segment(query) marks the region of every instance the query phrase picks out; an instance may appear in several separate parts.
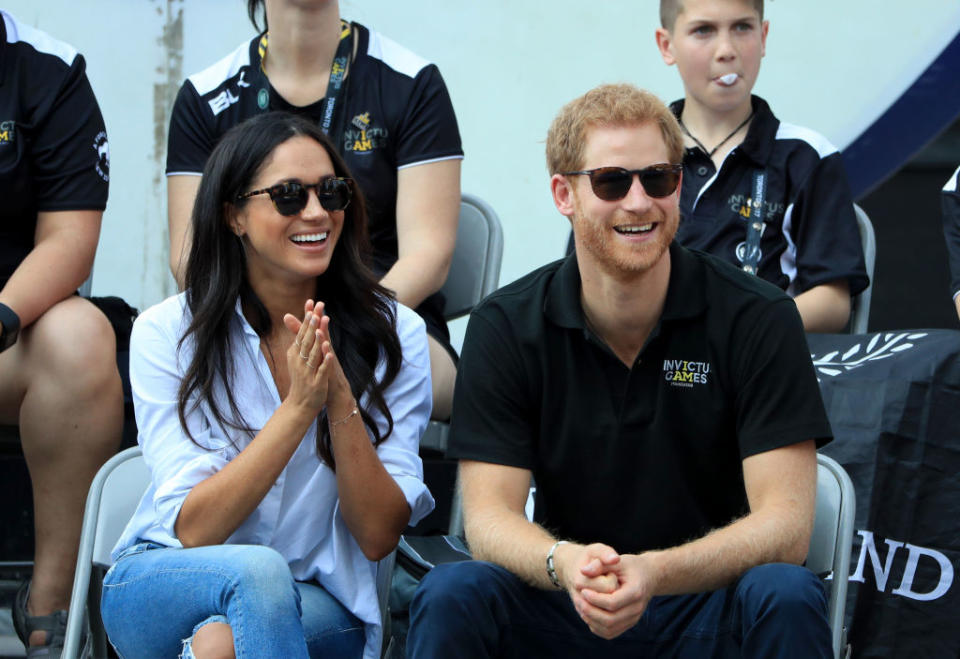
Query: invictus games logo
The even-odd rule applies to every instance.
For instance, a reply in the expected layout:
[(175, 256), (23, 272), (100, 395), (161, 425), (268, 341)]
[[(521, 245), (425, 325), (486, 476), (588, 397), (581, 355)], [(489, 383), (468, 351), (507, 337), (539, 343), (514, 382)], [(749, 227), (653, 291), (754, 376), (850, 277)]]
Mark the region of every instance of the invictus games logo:
[[(753, 214), (753, 210), (756, 205), (749, 195), (739, 194), (734, 194), (729, 197), (727, 201), (730, 211), (737, 215), (744, 221), (750, 220)], [(765, 200), (763, 203), (763, 215), (764, 221), (771, 221), (779, 216), (783, 215), (785, 207), (783, 202), (777, 201), (772, 202)]]
[(387, 145), (388, 131), (384, 128), (375, 126), (370, 112), (364, 112), (353, 117), (348, 128), (344, 132), (344, 152), (367, 153)]
[(663, 368), (665, 375), (665, 380), (673, 386), (692, 388), (696, 385), (704, 385), (708, 383), (708, 379), (711, 368), (710, 364), (705, 362), (682, 360), (669, 360), (664, 360)]
[(7, 120), (3, 121), (0, 121), (0, 145), (9, 144), (14, 142), (16, 137), (16, 123), (12, 120)]
[(93, 140), (93, 147), (97, 154), (97, 161), (95, 165), (96, 171), (105, 181), (109, 181), (109, 167), (110, 159), (107, 135), (105, 131), (100, 131)]

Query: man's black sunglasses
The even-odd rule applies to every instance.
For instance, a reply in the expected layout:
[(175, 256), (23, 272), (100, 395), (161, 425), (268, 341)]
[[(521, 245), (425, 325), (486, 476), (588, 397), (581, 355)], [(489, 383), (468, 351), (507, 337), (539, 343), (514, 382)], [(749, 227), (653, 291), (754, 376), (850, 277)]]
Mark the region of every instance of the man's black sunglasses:
[(565, 172), (561, 173), (566, 176), (583, 175), (589, 176), (592, 189), (596, 196), (605, 201), (616, 201), (624, 198), (632, 185), (634, 175), (638, 176), (641, 184), (647, 195), (654, 198), (667, 197), (675, 191), (679, 183), (683, 165), (659, 164), (637, 170), (629, 170), (619, 167), (602, 167), (589, 170)]
[(306, 206), (308, 202), (308, 190), (313, 189), (322, 207), (328, 211), (340, 211), (346, 208), (352, 197), (352, 179), (332, 177), (321, 180), (314, 184), (305, 184), (295, 181), (290, 181), (277, 184), (268, 188), (256, 190), (238, 195), (236, 200), (241, 200), (264, 193), (269, 195), (276, 209), (281, 215), (290, 216), (300, 213)]

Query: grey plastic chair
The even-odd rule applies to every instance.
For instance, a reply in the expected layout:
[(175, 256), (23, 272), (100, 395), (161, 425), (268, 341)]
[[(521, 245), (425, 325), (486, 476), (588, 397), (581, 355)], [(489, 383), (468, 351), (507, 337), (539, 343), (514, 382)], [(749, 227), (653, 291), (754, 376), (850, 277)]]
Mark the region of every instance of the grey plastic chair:
[[(448, 322), (467, 314), (485, 297), (498, 288), (503, 249), (503, 235), (500, 220), (490, 205), (478, 197), (468, 194), (462, 194), (461, 205), (455, 249), (447, 279), (441, 290), (445, 298), (444, 317)], [(442, 452), (446, 450), (449, 434), (449, 423), (431, 420), (420, 442), (420, 447)], [(462, 528), (459, 487), (456, 487), (451, 507), (450, 534)]]
[(867, 333), (873, 286), (876, 254), (876, 240), (872, 223), (865, 211), (859, 206), (854, 203), (854, 208), (864, 256), (867, 274), (870, 280), (868, 287), (852, 299), (852, 307), (850, 327), (850, 334), (862, 334)]
[[(485, 297), (494, 291), (498, 286), (503, 250), (503, 235), (500, 221), (493, 209), (484, 200), (469, 194), (462, 194), (456, 245), (447, 279), (441, 290), (445, 298), (444, 317), (448, 322), (467, 314)], [(420, 442), (421, 447), (443, 452), (446, 447), (450, 424), (431, 420)]]
[(461, 205), (455, 249), (447, 279), (441, 291), (445, 297), (444, 317), (449, 321), (467, 314), (485, 297), (494, 291), (498, 286), (503, 250), (503, 238), (502, 227), (498, 217), (490, 205), (478, 197), (468, 194), (462, 194)]
[[(113, 456), (100, 469), (92, 481), (85, 507), (77, 562), (66, 630), (63, 657), (68, 659), (82, 656), (107, 657), (106, 637), (99, 612), (102, 576), (111, 563), (110, 552), (135, 510), (150, 481), (150, 473), (143, 460), (139, 447), (131, 447)], [(85, 616), (89, 618), (90, 637), (85, 648), (79, 648), (85, 621)]]
[[(140, 499), (150, 483), (150, 472), (143, 460), (140, 447), (131, 447), (115, 455), (102, 466), (91, 484), (84, 513), (77, 564), (72, 592), (62, 658), (69, 659), (84, 657), (107, 658), (107, 641), (99, 611), (103, 575), (112, 563), (110, 553), (126, 525), (136, 510)], [(389, 625), (388, 598), (395, 557), (395, 551), (378, 563), (376, 586), (384, 628), (384, 640), (389, 639)], [(86, 646), (82, 649), (79, 642), (88, 617), (90, 634)]]
[(817, 453), (818, 468), (815, 521), (806, 563), (809, 569), (819, 576), (824, 577), (831, 575), (827, 591), (828, 619), (831, 628), (834, 656), (838, 659), (844, 655), (846, 646), (845, 612), (852, 540), (856, 505), (854, 488), (851, 479), (841, 465), (831, 458)]

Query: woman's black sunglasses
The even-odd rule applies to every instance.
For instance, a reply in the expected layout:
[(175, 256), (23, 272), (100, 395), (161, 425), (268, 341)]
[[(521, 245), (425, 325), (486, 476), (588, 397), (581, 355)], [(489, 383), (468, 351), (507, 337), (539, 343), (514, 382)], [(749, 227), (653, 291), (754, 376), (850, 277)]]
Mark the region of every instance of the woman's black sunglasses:
[(596, 196), (605, 201), (616, 201), (624, 198), (632, 185), (634, 175), (638, 176), (641, 184), (647, 195), (654, 198), (667, 197), (675, 191), (679, 183), (683, 165), (657, 164), (643, 169), (629, 170), (619, 167), (603, 167), (589, 170), (564, 172), (564, 176), (577, 175), (589, 176), (592, 189)]
[(256, 190), (238, 195), (237, 200), (242, 200), (259, 194), (268, 194), (276, 209), (281, 215), (290, 216), (300, 213), (306, 206), (308, 202), (308, 190), (313, 189), (322, 207), (328, 211), (340, 211), (346, 208), (352, 197), (352, 179), (332, 177), (321, 180), (314, 184), (305, 184), (295, 181), (290, 181), (277, 184), (268, 188)]

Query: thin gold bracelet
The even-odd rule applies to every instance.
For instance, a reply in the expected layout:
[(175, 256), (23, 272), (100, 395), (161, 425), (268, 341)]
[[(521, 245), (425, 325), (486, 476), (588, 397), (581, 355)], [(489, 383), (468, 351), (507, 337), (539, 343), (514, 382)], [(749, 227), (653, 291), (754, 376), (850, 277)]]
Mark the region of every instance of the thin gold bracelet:
[(351, 412), (343, 418), (339, 420), (330, 422), (330, 426), (331, 430), (337, 426), (345, 423), (355, 416), (359, 416), (359, 409), (355, 406)]

